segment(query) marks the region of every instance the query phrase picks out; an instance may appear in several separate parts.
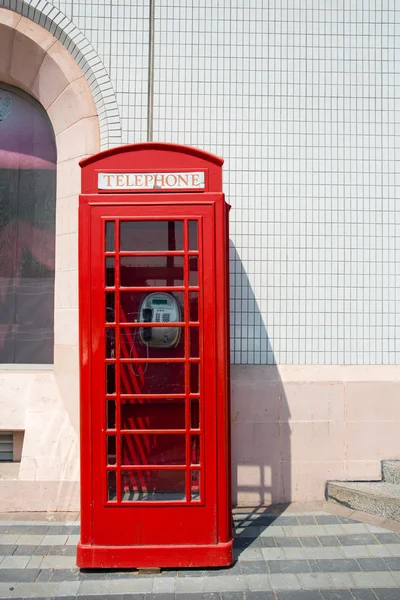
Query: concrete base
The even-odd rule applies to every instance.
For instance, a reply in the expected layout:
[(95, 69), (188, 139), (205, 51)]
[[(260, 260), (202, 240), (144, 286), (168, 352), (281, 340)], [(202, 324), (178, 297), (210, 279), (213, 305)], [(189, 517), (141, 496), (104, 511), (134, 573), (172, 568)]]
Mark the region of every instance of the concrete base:
[(388, 483), (396, 484), (400, 486), (400, 461), (388, 461), (384, 460), (382, 463), (382, 479)]
[(385, 482), (329, 482), (327, 485), (327, 496), (329, 500), (350, 508), (381, 516), (390, 519), (400, 520), (400, 486)]

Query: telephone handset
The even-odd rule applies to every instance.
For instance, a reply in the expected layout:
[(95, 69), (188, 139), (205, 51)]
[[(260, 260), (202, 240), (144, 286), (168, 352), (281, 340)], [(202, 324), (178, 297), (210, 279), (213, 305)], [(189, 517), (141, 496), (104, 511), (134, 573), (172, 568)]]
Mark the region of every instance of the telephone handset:
[(177, 299), (173, 294), (164, 292), (154, 292), (147, 295), (142, 302), (139, 311), (139, 321), (145, 323), (165, 323), (166, 327), (146, 327), (140, 328), (139, 333), (142, 343), (148, 347), (161, 348), (172, 348), (177, 346), (180, 340), (181, 332), (181, 327), (169, 327), (168, 323), (181, 322), (181, 313), (180, 306)]

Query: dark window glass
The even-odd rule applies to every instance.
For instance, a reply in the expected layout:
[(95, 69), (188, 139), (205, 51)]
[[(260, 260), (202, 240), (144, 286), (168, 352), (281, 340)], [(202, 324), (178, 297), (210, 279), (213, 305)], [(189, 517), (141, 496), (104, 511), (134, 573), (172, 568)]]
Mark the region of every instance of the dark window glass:
[(25, 363), (48, 364), (53, 362), (55, 241), (56, 155), (54, 135), (48, 117), (38, 103), (26, 95), (1, 84), (0, 89), (0, 314), (0, 363)]
[(120, 228), (120, 251), (179, 251), (183, 250), (183, 221), (121, 221)]

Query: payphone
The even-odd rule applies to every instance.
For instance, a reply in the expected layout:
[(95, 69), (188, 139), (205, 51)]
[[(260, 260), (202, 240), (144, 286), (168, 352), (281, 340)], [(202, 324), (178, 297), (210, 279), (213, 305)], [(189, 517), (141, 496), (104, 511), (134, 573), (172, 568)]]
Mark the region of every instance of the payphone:
[(81, 535), (77, 552), (77, 566), (89, 568), (226, 566), (232, 563), (230, 464), (228, 252), (228, 207), (222, 193), (222, 159), (194, 148), (150, 142), (110, 149), (82, 161), (82, 191), (79, 208), (81, 417)]

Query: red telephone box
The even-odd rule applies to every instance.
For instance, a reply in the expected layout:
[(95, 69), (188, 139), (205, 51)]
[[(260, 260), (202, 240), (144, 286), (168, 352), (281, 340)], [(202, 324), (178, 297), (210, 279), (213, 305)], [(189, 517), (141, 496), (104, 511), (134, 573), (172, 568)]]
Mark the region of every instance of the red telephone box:
[(77, 566), (89, 568), (223, 566), (232, 564), (229, 385), (228, 207), (222, 193), (222, 159), (194, 148), (171, 144), (141, 143), (107, 150), (82, 161), (82, 192), (79, 210), (81, 411), (81, 534), (77, 555)]

